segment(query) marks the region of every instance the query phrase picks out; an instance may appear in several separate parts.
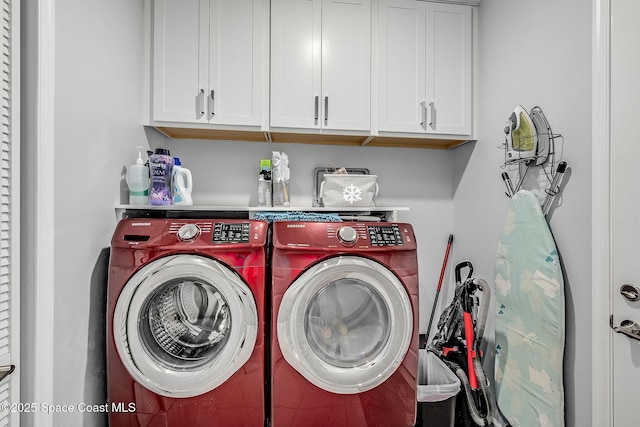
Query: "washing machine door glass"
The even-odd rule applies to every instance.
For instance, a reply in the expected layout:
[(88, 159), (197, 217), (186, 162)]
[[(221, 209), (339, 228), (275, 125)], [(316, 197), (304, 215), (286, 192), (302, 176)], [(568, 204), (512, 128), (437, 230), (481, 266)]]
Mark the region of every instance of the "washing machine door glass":
[(216, 388), (237, 371), (249, 358), (255, 345), (258, 324), (256, 304), (250, 289), (235, 271), (212, 259), (195, 255), (174, 255), (153, 261), (134, 274), (124, 288), (117, 302), (114, 314), (114, 338), (121, 360), (134, 379), (152, 391), (168, 397), (192, 397)]
[(411, 303), (406, 291), (398, 277), (382, 265), (372, 260), (355, 256), (342, 256), (331, 258), (313, 266), (302, 274), (285, 292), (278, 313), (277, 331), (280, 348), (287, 362), (314, 385), (331, 392), (345, 394), (359, 393), (374, 388), (388, 379), (402, 362), (409, 348), (413, 331), (413, 313)]

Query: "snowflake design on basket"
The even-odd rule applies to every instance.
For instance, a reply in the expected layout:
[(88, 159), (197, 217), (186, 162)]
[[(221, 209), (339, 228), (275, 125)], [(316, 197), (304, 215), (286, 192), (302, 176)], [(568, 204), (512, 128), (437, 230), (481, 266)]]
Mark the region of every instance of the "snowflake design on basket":
[(353, 184), (349, 184), (348, 186), (343, 187), (343, 199), (347, 202), (352, 204), (355, 202), (362, 200), (361, 193), (362, 195), (362, 188), (358, 187)]

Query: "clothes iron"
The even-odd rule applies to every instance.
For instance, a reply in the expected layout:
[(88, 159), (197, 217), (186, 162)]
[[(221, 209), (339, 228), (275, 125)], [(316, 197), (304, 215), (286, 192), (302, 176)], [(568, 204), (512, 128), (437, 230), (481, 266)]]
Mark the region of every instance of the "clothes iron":
[(522, 162), (527, 163), (535, 159), (537, 151), (537, 147), (538, 139), (535, 126), (529, 115), (522, 106), (517, 106), (508, 119), (504, 131), (506, 135), (507, 163), (515, 163)]

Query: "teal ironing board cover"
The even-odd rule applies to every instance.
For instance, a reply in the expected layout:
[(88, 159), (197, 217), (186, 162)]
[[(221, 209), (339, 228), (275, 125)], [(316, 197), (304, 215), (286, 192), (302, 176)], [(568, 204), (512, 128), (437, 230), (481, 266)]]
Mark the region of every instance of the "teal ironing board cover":
[(553, 427), (564, 426), (563, 360), (565, 336), (565, 303), (563, 274), (556, 245), (536, 195), (522, 189), (512, 197), (497, 252), (495, 268), (495, 292), (496, 314), (495, 337), (496, 346), (495, 375), (496, 401), (502, 415), (515, 427)]

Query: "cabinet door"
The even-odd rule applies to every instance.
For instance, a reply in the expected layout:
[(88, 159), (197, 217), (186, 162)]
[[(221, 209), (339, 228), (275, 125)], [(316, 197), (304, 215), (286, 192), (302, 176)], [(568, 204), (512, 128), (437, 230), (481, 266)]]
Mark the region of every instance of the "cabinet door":
[(472, 89), (472, 8), (468, 6), (426, 2), (427, 12), (427, 48), (426, 52), (427, 64), (427, 133), (471, 135)]
[(378, 130), (386, 131), (424, 133), (426, 128), (426, 111), (424, 107), (426, 100), (425, 56), (426, 34), (425, 18), (426, 5), (423, 1), (407, 0), (381, 0), (379, 4), (378, 73)]
[(153, 4), (153, 106), (152, 118), (156, 121), (172, 121), (190, 123), (206, 122), (205, 102), (208, 74), (208, 20), (209, 0), (156, 0)]
[(327, 129), (346, 130), (370, 130), (370, 116), (371, 32), (371, 5), (369, 0), (323, 0), (322, 7), (322, 95), (321, 110), (322, 126)]
[(209, 74), (207, 100), (209, 123), (231, 125), (260, 125), (262, 116), (263, 63), (266, 64), (267, 58), (262, 40), (263, 32), (263, 0), (211, 0), (210, 17), (210, 37)]
[(271, 5), (271, 112), (270, 120), (271, 126), (278, 127), (305, 128), (320, 128), (321, 66), (321, 0), (272, 0)]

